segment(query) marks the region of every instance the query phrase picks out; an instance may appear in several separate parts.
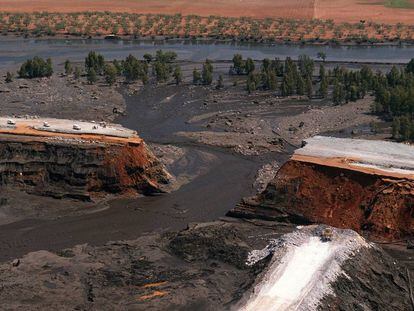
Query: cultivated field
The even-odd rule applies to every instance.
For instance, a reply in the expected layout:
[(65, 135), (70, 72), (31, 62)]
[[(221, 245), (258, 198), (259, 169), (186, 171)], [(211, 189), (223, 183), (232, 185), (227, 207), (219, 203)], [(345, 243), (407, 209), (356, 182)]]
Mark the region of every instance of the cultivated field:
[(383, 24), (371, 22), (360, 22), (352, 23), (315, 19), (311, 20), (278, 18), (257, 19), (246, 17), (235, 18), (231, 17), (213, 16), (203, 17), (195, 15), (185, 16), (178, 14), (173, 15), (99, 12), (65, 13), (36, 12), (30, 13), (10, 13), (0, 12), (0, 32), (4, 35), (12, 33), (18, 36), (86, 36), (98, 37), (111, 34), (128, 37), (140, 37), (163, 36), (167, 37), (228, 39), (238, 41), (273, 42), (282, 41), (305, 42), (360, 43), (371, 44), (385, 42), (412, 42), (414, 38), (414, 24)]
[(205, 1), (197, 0), (193, 1), (187, 0), (177, 0), (173, 1), (167, 0), (91, 0), (87, 1), (75, 0), (41, 0), (37, 1), (31, 0), (0, 0), (0, 11), (27, 12), (40, 11), (63, 12), (92, 11), (103, 11), (137, 13), (154, 13), (171, 14), (180, 13), (184, 15), (194, 14), (203, 16), (218, 15), (233, 17), (246, 16), (259, 18), (268, 17), (309, 18), (313, 17), (314, 0), (291, 0), (287, 1), (279, 0), (217, 0)]
[(194, 14), (203, 16), (218, 15), (232, 17), (248, 16), (258, 18), (272, 17), (293, 18), (312, 18), (331, 19), (341, 22), (357, 22), (361, 19), (387, 23), (403, 23), (410, 24), (414, 23), (414, 0), (288, 0), (215, 0), (208, 1), (194, 0), (178, 0), (174, 1), (162, 0), (91, 0), (87, 1), (75, 0), (41, 0), (37, 1), (31, 0), (0, 0), (0, 11), (25, 12), (41, 11), (62, 12), (93, 11), (103, 11), (137, 13), (154, 13), (171, 14), (180, 13), (184, 15)]

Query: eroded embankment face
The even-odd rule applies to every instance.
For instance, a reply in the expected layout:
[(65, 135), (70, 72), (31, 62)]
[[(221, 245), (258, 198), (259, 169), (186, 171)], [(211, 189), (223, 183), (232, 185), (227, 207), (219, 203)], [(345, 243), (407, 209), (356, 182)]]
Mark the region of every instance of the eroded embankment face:
[(18, 133), (3, 131), (0, 135), (0, 186), (7, 186), (16, 187), (33, 194), (45, 195), (60, 198), (67, 197), (85, 200), (108, 193), (128, 194), (160, 192), (163, 184), (168, 182), (169, 176), (163, 167), (139, 137), (124, 138), (103, 136), (86, 134), (82, 135), (59, 134), (47, 132), (39, 133), (35, 131)]
[(348, 228), (361, 232), (365, 232), (377, 237), (392, 239), (408, 236), (412, 234), (414, 230), (413, 208), (414, 204), (414, 182), (409, 180), (386, 177), (340, 168), (325, 166), (318, 164), (290, 160), (281, 168), (276, 177), (268, 186), (266, 190), (254, 200), (244, 202), (232, 212), (237, 215), (275, 219), (288, 219), (296, 221), (323, 223), (340, 228)]

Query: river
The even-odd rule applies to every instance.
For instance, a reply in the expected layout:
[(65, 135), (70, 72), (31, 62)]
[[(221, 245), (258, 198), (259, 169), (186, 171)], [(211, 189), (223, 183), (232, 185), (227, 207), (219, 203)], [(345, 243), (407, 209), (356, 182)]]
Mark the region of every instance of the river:
[(130, 54), (141, 57), (146, 53), (154, 53), (159, 49), (175, 51), (179, 60), (196, 61), (202, 61), (208, 58), (212, 60), (231, 60), (235, 53), (239, 53), (246, 57), (258, 59), (278, 57), (282, 59), (288, 56), (295, 58), (303, 54), (316, 58), (319, 51), (327, 54), (327, 60), (332, 61), (357, 62), (402, 63), (408, 62), (414, 55), (414, 46), (410, 45), (394, 46), (329, 46), (282, 44), (266, 44), (201, 41), (172, 40), (166, 41), (155, 41), (123, 40), (116, 41), (100, 39), (24, 39), (4, 37), (0, 39), (0, 68), (15, 67), (25, 60), (34, 56), (50, 57), (57, 63), (62, 63), (67, 59), (74, 61), (82, 61), (89, 51), (94, 50), (104, 55), (106, 59), (124, 58)]

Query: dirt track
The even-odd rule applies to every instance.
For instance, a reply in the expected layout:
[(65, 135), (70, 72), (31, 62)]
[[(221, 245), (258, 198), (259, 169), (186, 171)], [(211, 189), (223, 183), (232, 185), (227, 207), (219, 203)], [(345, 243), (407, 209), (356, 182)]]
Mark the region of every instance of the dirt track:
[(180, 13), (184, 15), (196, 14), (204, 16), (217, 15), (236, 17), (247, 16), (259, 18), (272, 17), (295, 18), (303, 19), (309, 18), (332, 19), (338, 22), (358, 22), (362, 20), (370, 20), (387, 23), (401, 23), (412, 24), (414, 20), (414, 9), (398, 9), (385, 7), (375, 0), (360, 1), (356, 0), (292, 0), (288, 2), (281, 0), (274, 1), (270, 0), (246, 0), (242, 1), (236, 0), (215, 0), (207, 2), (203, 1), (178, 0), (173, 2), (162, 0), (149, 1), (145, 0), (91, 0), (87, 2), (78, 0), (63, 0), (59, 1), (45, 0), (38, 1), (22, 0), (0, 0), (0, 11), (25, 12), (42, 11), (65, 12), (92, 11), (102, 11), (138, 13), (154, 13), (171, 14)]

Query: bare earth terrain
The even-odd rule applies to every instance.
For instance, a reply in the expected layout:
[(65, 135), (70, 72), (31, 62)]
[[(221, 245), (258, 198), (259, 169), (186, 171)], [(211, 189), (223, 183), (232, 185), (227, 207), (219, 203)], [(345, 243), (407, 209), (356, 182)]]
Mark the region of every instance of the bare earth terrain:
[(18, 0), (6, 0), (0, 2), (0, 7), (2, 11), (23, 12), (45, 11), (58, 12), (101, 11), (137, 13), (154, 13), (173, 14), (180, 13), (184, 15), (196, 14), (204, 16), (213, 15), (231, 16), (233, 17), (248, 16), (260, 18), (269, 17), (312, 18), (313, 14), (314, 0), (292, 0), (288, 2), (284, 1), (260, 0), (261, 1), (249, 0), (229, 0), (195, 1), (182, 0), (174, 1), (158, 0), (154, 1), (142, 0), (92, 0), (88, 1), (72, 0), (53, 1), (49, 0), (36, 1)]
[[(51, 78), (25, 79), (14, 77), (12, 82), (5, 83), (6, 70), (15, 74), (15, 65), (0, 70), (0, 113), (15, 121), (17, 131), (21, 120), (11, 115), (30, 114), (50, 118), (66, 118), (115, 122), (136, 131), (173, 176), (171, 193), (150, 196), (126, 197), (107, 195), (94, 201), (80, 201), (66, 197), (59, 199), (39, 196), (6, 181), (0, 192), (0, 298), (4, 310), (46, 310), (59, 308), (64, 310), (228, 310), (237, 304), (258, 311), (250, 301), (262, 300), (266, 295), (267, 284), (273, 285), (278, 294), (278, 303), (302, 306), (297, 310), (310, 310), (309, 305), (320, 306), (319, 310), (374, 310), (407, 310), (412, 290), (413, 250), (407, 248), (406, 241), (398, 245), (390, 244), (389, 255), (381, 248), (348, 230), (331, 229), (331, 237), (325, 235), (326, 226), (301, 226), (309, 224), (300, 217), (261, 220), (262, 205), (256, 205), (254, 218), (239, 219), (224, 216), (235, 207), (252, 209), (247, 200), (269, 194), (265, 203), (273, 199), (274, 175), (303, 140), (317, 134), (371, 139), (390, 138), (390, 125), (369, 112), (374, 98), (368, 95), (362, 100), (335, 106), (330, 98), (298, 96), (279, 97), (278, 92), (262, 90), (246, 92), (246, 77), (229, 74), (229, 61), (214, 61), (213, 86), (193, 85), (193, 69), (202, 67), (198, 61), (179, 60), (183, 80), (178, 86), (173, 81), (156, 83), (153, 74), (145, 86), (139, 80), (128, 84), (119, 76), (111, 87), (99, 75), (96, 84), (88, 85), (85, 74), (78, 77), (63, 74), (63, 66), (57, 66)], [(70, 169), (77, 172), (74, 177), (93, 176), (85, 168), (100, 168), (105, 152), (113, 163), (124, 163), (103, 148), (93, 156), (79, 152), (75, 162), (67, 144), (64, 149), (57, 149), (58, 161), (45, 157), (42, 161), (62, 164), (50, 180), (53, 185)], [(344, 182), (348, 174), (334, 180), (326, 178), (312, 199), (343, 209), (338, 203), (361, 192), (354, 182)], [(40, 148), (24, 149), (21, 143), (5, 143), (0, 163), (8, 169), (5, 178), (20, 170), (20, 162), (28, 169), (40, 163), (31, 159), (45, 153)], [(61, 123), (48, 119), (50, 130), (61, 128)], [(304, 173), (309, 185), (320, 175)], [(408, 191), (403, 184), (394, 186), (401, 196)], [(349, 214), (365, 214), (360, 203)], [(223, 76), (222, 87), (214, 87), (219, 75)], [(358, 64), (342, 64), (349, 69), (358, 68)], [(336, 63), (326, 60), (325, 65), (331, 69)], [(141, 169), (128, 165), (132, 174)], [(17, 182), (26, 175), (15, 174)], [(384, 188), (386, 198), (394, 196)], [(108, 172), (118, 172), (117, 168), (109, 167)], [(0, 126), (5, 126), (6, 119), (0, 119)], [(298, 201), (309, 192), (307, 187)], [(381, 64), (381, 68), (387, 69), (391, 65)], [(338, 192), (339, 196), (322, 196)]]
[(380, 1), (372, 0), (361, 1), (353, 0), (293, 0), (289, 1), (279, 0), (274, 1), (268, 0), (257, 1), (253, 0), (232, 0), (194, 1), (182, 0), (174, 1), (158, 0), (154, 1), (142, 0), (91, 0), (86, 2), (78, 0), (63, 0), (59, 1), (45, 0), (40, 1), (16, 0), (0, 0), (0, 11), (17, 12), (23, 12), (46, 11), (63, 13), (85, 11), (103, 11), (137, 13), (152, 13), (171, 14), (180, 13), (184, 15), (194, 14), (203, 16), (216, 15), (235, 17), (246, 16), (258, 18), (274, 17), (304, 19), (316, 18), (325, 19), (332, 19), (338, 22), (358, 22), (362, 20), (369, 20), (386, 23), (403, 23), (412, 24), (414, 20), (414, 10), (410, 9), (413, 0), (407, 0), (404, 8), (398, 8), (386, 5)]

